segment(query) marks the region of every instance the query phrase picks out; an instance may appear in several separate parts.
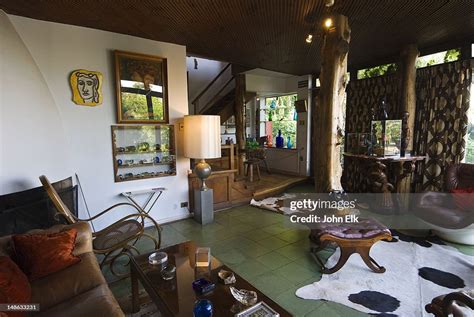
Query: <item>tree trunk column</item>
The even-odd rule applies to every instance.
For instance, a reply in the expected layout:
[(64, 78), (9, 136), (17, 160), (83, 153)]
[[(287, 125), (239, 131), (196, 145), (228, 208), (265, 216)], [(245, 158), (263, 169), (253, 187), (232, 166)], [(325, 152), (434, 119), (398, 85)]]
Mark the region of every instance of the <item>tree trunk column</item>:
[(345, 96), (347, 65), (347, 57), (349, 49), (350, 35), (350, 30), (347, 17), (342, 15), (337, 15), (333, 17), (333, 26), (327, 31), (321, 53), (322, 61), (320, 79), (321, 85), (319, 93), (319, 107), (317, 108), (313, 117), (314, 137), (313, 148), (315, 184), (316, 192), (327, 192), (342, 189), (341, 182), (342, 171), (341, 160), (341, 144), (344, 124), (343, 119), (343, 104), (345, 101)]
[(406, 46), (401, 53), (399, 67), (400, 107), (401, 115), (400, 113), (400, 118), (402, 117), (404, 112), (408, 113), (408, 132), (406, 136), (404, 136), (407, 140), (406, 148), (407, 152), (413, 153), (413, 135), (415, 122), (416, 106), (416, 93), (415, 89), (416, 81), (416, 62), (419, 52), (416, 45), (412, 44)]
[(235, 98), (234, 109), (236, 132), (236, 139), (238, 158), (238, 165), (239, 175), (244, 175), (244, 170), (243, 164), (245, 157), (245, 123), (244, 119), (245, 95), (246, 88), (245, 87), (245, 74), (238, 74), (235, 78)]

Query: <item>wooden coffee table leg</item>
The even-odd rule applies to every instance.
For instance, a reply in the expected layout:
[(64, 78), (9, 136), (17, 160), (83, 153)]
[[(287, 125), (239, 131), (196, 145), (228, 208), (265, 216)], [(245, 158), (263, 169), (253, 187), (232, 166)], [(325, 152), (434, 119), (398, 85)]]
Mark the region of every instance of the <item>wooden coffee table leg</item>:
[(131, 274), (130, 276), (131, 280), (132, 298), (132, 312), (135, 313), (139, 311), (140, 310), (139, 303), (138, 283), (138, 281), (137, 274), (133, 265), (131, 265), (130, 270), (131, 268)]
[(357, 252), (359, 253), (362, 259), (369, 268), (376, 273), (383, 273), (387, 270), (386, 269), (378, 264), (371, 256), (370, 258), (370, 252), (371, 246), (367, 246), (369, 247), (362, 247), (358, 248)]

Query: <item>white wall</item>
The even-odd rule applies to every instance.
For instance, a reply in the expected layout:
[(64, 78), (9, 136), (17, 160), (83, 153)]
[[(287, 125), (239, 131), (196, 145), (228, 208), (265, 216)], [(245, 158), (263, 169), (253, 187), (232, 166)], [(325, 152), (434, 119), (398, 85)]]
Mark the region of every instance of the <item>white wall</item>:
[[(170, 122), (174, 124), (188, 112), (186, 76), (186, 47), (97, 30), (35, 20), (14, 16), (8, 16), (33, 58), (46, 84), (32, 83), (25, 87), (25, 82), (15, 78), (14, 83), (15, 88), (9, 92), (9, 99), (29, 93), (31, 89), (40, 90), (46, 93), (49, 87), (58, 115), (41, 123), (48, 127), (53, 123), (52, 128), (62, 126), (69, 147), (63, 147), (63, 143), (57, 143), (37, 131), (36, 126), (26, 125), (21, 113), (15, 120), (13, 124), (4, 129), (2, 120), (2, 133), (8, 134), (2, 147), (8, 149), (17, 143), (15, 136), (19, 128), (30, 138), (23, 146), (34, 149), (33, 144), (46, 144), (67, 154), (73, 171), (79, 174), (88, 204), (93, 214), (117, 202), (125, 200), (118, 194), (124, 191), (138, 190), (161, 186), (168, 188), (152, 211), (152, 216), (160, 222), (186, 217), (189, 212), (184, 208), (179, 208), (180, 202), (188, 201), (187, 169), (190, 161), (182, 156), (182, 149), (178, 146), (177, 176), (166, 177), (118, 183), (114, 183), (110, 126), (116, 123), (116, 111), (113, 57), (113, 49), (155, 55), (167, 58), (168, 68), (169, 114)], [(104, 76), (103, 91), (103, 104), (97, 107), (89, 107), (77, 106), (72, 102), (68, 79), (69, 72), (81, 68), (102, 72)], [(29, 177), (31, 185), (40, 186), (39, 181), (32, 180), (44, 173), (54, 181), (60, 178), (58, 174), (50, 172), (64, 164), (63, 156), (52, 155), (44, 164), (22, 165)], [(13, 163), (24, 159), (24, 154), (13, 151), (2, 151), (2, 159)], [(46, 106), (42, 103), (36, 106), (29, 115), (41, 121)], [(30, 151), (25, 157), (33, 162), (45, 154), (40, 151)], [(3, 61), (13, 67), (20, 67), (25, 59), (20, 58)], [(96, 224), (96, 228), (110, 224), (113, 219), (104, 219)], [(111, 216), (115, 219), (129, 212), (123, 211)], [(16, 107), (24, 107), (25, 101), (21, 100), (16, 103)], [(2, 98), (1, 109), (9, 107)], [(178, 145), (181, 135), (176, 126)], [(27, 66), (33, 71), (35, 66)], [(9, 182), (16, 181), (10, 178)]]
[[(218, 74), (228, 63), (212, 60), (188, 56), (186, 60), (188, 75), (188, 89), (189, 93), (188, 100), (190, 105), (194, 99)], [(194, 60), (196, 59), (198, 63), (198, 69), (194, 69)], [(220, 88), (221, 86), (217, 87)]]
[(0, 10), (0, 156), (0, 195), (38, 186), (38, 177), (42, 172), (57, 180), (69, 176), (72, 170), (70, 150), (71, 148), (66, 137), (61, 116), (45, 81), (28, 50), (23, 43), (5, 13)]

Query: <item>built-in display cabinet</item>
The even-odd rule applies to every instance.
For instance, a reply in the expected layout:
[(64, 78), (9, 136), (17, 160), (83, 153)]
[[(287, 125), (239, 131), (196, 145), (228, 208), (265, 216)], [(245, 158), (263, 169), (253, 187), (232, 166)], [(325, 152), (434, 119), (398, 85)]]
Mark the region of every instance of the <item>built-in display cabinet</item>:
[(174, 125), (112, 125), (112, 142), (113, 156), (114, 176), (115, 182), (127, 181), (176, 175), (176, 153)]

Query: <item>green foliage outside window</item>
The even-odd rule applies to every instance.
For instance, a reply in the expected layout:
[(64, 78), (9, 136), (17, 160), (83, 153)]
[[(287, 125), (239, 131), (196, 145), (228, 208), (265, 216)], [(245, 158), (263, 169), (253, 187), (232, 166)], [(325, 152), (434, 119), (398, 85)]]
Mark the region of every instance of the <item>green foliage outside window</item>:
[[(266, 98), (266, 109), (267, 113), (266, 120), (269, 121), (271, 115), (272, 127), (272, 132), (273, 142), (275, 145), (275, 139), (278, 135), (278, 131), (281, 130), (283, 136), (285, 141), (285, 148), (289, 136), (295, 148), (296, 144), (296, 137), (297, 123), (294, 119), (294, 115), (295, 109), (294, 104), (297, 98), (297, 94), (292, 94), (294, 95), (290, 95), (268, 98)], [(274, 109), (272, 109), (272, 104), (274, 104)]]
[[(456, 48), (445, 51), (419, 57), (416, 62), (416, 68), (420, 68), (459, 60), (460, 56), (460, 48)], [(357, 74), (357, 78), (360, 79), (371, 78), (388, 74), (395, 72), (397, 70), (397, 66), (395, 63), (391, 63), (370, 68), (358, 70)]]
[[(122, 103), (122, 110), (125, 118), (144, 119), (149, 119), (148, 106), (146, 96), (142, 94), (139, 94), (123, 92), (121, 93)], [(153, 115), (155, 120), (163, 120), (164, 114), (163, 99), (158, 97), (152, 96), (153, 111)]]
[(375, 67), (359, 70), (357, 73), (357, 79), (360, 79), (371, 78), (388, 74), (395, 72), (397, 70), (397, 66), (394, 62), (390, 64), (380, 65)]

